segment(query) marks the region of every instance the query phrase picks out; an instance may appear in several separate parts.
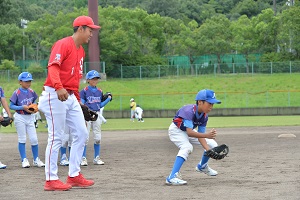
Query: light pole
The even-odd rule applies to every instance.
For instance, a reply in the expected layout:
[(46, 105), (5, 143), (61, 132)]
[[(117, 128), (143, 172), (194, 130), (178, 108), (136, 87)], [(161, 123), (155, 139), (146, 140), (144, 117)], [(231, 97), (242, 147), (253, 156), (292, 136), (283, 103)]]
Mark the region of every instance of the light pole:
[[(22, 19), (21, 20), (21, 27), (23, 30), (23, 38), (25, 34), (24, 33), (24, 29), (28, 27), (27, 26), (28, 20)], [(23, 43), (23, 61), (25, 61), (25, 46)]]
[(294, 4), (294, 0), (287, 0), (286, 5), (289, 6), (293, 6)]

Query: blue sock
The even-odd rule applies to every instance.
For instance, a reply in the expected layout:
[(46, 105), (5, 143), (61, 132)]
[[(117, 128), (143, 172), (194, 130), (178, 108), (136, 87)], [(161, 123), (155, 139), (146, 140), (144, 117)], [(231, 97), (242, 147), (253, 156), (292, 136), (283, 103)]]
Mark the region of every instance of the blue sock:
[(61, 147), (60, 149), (61, 155), (62, 158), (63, 154), (66, 154), (67, 148), (65, 147)]
[(18, 143), (18, 147), (21, 158), (21, 163), (25, 157), (26, 159), (26, 154), (25, 143)]
[(94, 157), (95, 159), (98, 155), (100, 158), (100, 144), (94, 144)]
[(209, 158), (209, 157), (205, 155), (205, 151), (202, 156), (202, 158), (198, 165), (198, 168), (201, 169), (201, 168), (205, 168), (208, 162)]
[(32, 145), (31, 147), (34, 160), (36, 160), (36, 159), (38, 156), (38, 145)]
[(86, 157), (86, 150), (87, 146), (85, 145), (83, 153), (83, 157)]
[(185, 159), (179, 156), (177, 156), (174, 163), (173, 168), (171, 172), (171, 173), (168, 178), (170, 179), (174, 178), (175, 173), (179, 172), (181, 167), (185, 161)]

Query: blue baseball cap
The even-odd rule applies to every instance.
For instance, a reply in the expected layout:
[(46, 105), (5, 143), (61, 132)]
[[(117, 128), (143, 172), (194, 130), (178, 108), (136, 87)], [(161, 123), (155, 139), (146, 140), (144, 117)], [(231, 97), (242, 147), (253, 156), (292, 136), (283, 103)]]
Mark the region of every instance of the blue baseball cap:
[(197, 94), (195, 100), (203, 100), (209, 102), (207, 103), (216, 104), (214, 103), (219, 104), (221, 103), (221, 101), (216, 99), (215, 92), (213, 90), (203, 89), (205, 90), (200, 90)]
[(96, 70), (93, 70), (89, 71), (86, 75), (86, 79), (89, 80), (94, 78), (98, 78), (101, 79), (100, 75)]
[(27, 72), (23, 72), (18, 76), (18, 80), (21, 81), (32, 81), (33, 79), (31, 73)]

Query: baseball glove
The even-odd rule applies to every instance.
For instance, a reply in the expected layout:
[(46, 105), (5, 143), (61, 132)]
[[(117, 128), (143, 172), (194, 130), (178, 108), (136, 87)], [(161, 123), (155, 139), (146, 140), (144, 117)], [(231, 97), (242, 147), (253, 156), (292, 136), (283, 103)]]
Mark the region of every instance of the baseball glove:
[(29, 110), (34, 112), (34, 113), (38, 112), (38, 105), (36, 104), (30, 104), (28, 107)]
[(102, 97), (102, 98), (101, 102), (105, 101), (110, 95), (111, 97), (110, 101), (112, 101), (112, 97), (113, 99), (111, 92), (106, 92)]
[(81, 106), (85, 120), (86, 121), (96, 121), (98, 117), (98, 114), (94, 111), (90, 110), (86, 105), (81, 105)]
[(4, 117), (2, 121), (0, 121), (0, 125), (5, 127), (12, 124), (13, 120), (13, 118), (8, 117)]
[(226, 157), (229, 152), (229, 148), (226, 144), (222, 144), (222, 145), (217, 146), (207, 151), (206, 152), (206, 156), (207, 156), (214, 159), (219, 160), (224, 159), (222, 158)]

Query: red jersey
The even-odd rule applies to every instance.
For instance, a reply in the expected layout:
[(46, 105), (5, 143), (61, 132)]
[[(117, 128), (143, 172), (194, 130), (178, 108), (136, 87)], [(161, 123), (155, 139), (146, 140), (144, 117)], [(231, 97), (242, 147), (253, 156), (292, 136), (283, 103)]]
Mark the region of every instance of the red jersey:
[[(57, 41), (52, 47), (50, 56), (48, 64), (48, 71), (48, 75), (44, 84), (45, 86), (49, 86), (54, 88), (57, 90), (64, 88), (67, 90), (71, 90), (78, 93), (80, 81), (82, 77), (83, 71), (83, 62), (85, 54), (83, 47), (81, 46), (77, 48), (73, 39), (72, 36), (70, 36)], [(49, 70), (52, 66), (53, 68)]]

